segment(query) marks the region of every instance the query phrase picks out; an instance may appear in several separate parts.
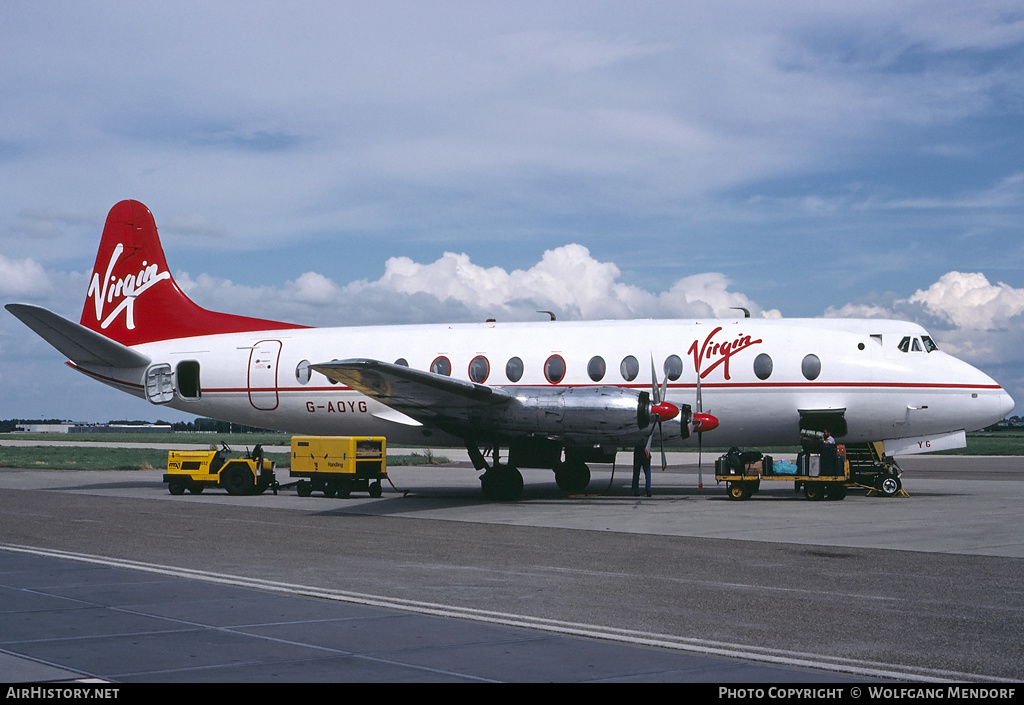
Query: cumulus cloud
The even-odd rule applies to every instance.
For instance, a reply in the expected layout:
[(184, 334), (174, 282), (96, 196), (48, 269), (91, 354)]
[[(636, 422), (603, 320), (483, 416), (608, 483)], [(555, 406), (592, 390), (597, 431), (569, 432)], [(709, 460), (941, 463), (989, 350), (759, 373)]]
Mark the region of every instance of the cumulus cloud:
[(825, 312), (824, 317), (829, 318), (850, 318), (873, 319), (887, 319), (898, 318), (898, 316), (890, 309), (878, 304), (858, 304), (848, 303), (839, 308), (829, 307)]
[(586, 319), (652, 317), (699, 317), (736, 315), (730, 308), (743, 307), (763, 316), (778, 316), (778, 311), (765, 311), (743, 294), (729, 290), (730, 281), (721, 274), (711, 273), (681, 278), (665, 292), (655, 293), (621, 281), (621, 271), (614, 263), (597, 261), (583, 245), (571, 244), (546, 251), (539, 262), (528, 269), (509, 272), (499, 267), (484, 268), (473, 263), (466, 254), (446, 253), (433, 263), (421, 264), (403, 256), (387, 260), (384, 273), (379, 280), (355, 282), (344, 288), (345, 296), (357, 299), (368, 295), (417, 294), (452, 304), (475, 318), (486, 317), (522, 318), (532, 316), (537, 310), (552, 310), (562, 319)]
[(288, 285), (288, 294), (297, 301), (313, 304), (330, 304), (339, 302), (340, 290), (332, 280), (320, 274), (313, 272), (306, 272)]
[(957, 328), (972, 330), (991, 330), (1005, 328), (1013, 318), (1024, 312), (1024, 289), (1016, 289), (1002, 282), (992, 285), (983, 274), (952, 271), (945, 274), (926, 290), (919, 290), (908, 299), (909, 303), (922, 305), (926, 311), (947, 321)]
[(621, 271), (615, 263), (598, 261), (583, 245), (571, 244), (546, 251), (537, 263), (526, 269), (508, 271), (500, 267), (484, 267), (474, 263), (467, 254), (446, 253), (433, 262), (419, 263), (405, 256), (387, 259), (384, 272), (377, 280), (358, 280), (342, 286), (323, 274), (309, 271), (281, 286), (251, 286), (204, 274), (193, 277), (184, 272), (175, 273), (177, 283), (188, 295), (206, 308), (315, 325), (344, 325), (471, 321), (498, 318), (505, 320), (536, 320), (538, 311), (553, 311), (560, 320), (735, 317), (739, 308), (746, 308), (753, 316), (780, 317), (779, 310), (765, 310), (744, 294), (730, 289), (731, 281), (720, 273), (704, 273), (680, 278), (665, 291), (653, 292), (623, 281)]
[(47, 293), (51, 288), (51, 283), (47, 273), (41, 265), (31, 259), (25, 259), (17, 260), (8, 258), (0, 253), (0, 295), (9, 296), (37, 296)]
[(887, 302), (848, 303), (839, 308), (831, 307), (824, 312), (825, 317), (840, 318), (883, 318), (911, 320), (945, 330), (957, 330), (975, 332), (994, 332), (1008, 329), (1024, 311), (1024, 289), (1015, 288), (1002, 282), (992, 284), (983, 273), (966, 273), (950, 270), (926, 289), (920, 289), (907, 298), (893, 298)]

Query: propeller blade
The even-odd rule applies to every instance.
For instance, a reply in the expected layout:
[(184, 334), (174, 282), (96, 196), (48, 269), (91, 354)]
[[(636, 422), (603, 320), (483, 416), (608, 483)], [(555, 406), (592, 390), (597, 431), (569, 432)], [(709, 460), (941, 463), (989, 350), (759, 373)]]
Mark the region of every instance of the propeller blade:
[(663, 473), (667, 468), (667, 457), (665, 452), (664, 441), (664, 437), (662, 429), (662, 425), (659, 421), (658, 427), (662, 462), (662, 469)]
[(696, 391), (696, 410), (698, 413), (702, 411), (702, 399), (701, 382), (701, 378), (699, 369), (697, 374)]
[(694, 414), (694, 424), (698, 430), (698, 489), (703, 489), (702, 474), (702, 439), (704, 424), (704, 414), (702, 414), (702, 401), (701, 378), (700, 370), (697, 368), (696, 395), (696, 411), (698, 412)]
[(698, 489), (703, 489), (702, 474), (702, 432), (698, 432)]
[(652, 399), (655, 405), (659, 404), (663, 399), (658, 386), (657, 381), (656, 368), (652, 352), (651, 357), (651, 375)]

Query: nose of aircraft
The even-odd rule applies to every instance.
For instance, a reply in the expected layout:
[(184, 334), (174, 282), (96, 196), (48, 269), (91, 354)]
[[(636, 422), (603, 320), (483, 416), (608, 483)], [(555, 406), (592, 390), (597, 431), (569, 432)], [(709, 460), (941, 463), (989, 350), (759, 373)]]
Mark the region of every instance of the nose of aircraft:
[(1015, 407), (1015, 403), (1012, 397), (991, 377), (977, 368), (965, 362), (957, 360), (957, 367), (949, 369), (949, 379), (975, 388), (968, 403), (960, 409), (965, 412), (966, 430), (974, 430), (984, 428), (1004, 419), (1012, 413)]
[(1011, 396), (1006, 391), (1001, 389), (1000, 392), (998, 404), (1000, 410), (1001, 418), (1006, 418), (1012, 413), (1015, 408), (1015, 403)]

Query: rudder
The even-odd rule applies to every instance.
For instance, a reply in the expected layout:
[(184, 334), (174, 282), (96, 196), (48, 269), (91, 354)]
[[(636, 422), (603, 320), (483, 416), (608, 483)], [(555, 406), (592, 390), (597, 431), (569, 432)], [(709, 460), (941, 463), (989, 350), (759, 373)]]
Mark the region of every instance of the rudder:
[(109, 212), (91, 276), (80, 324), (127, 346), (178, 338), (224, 333), (303, 328), (296, 325), (209, 311), (192, 302), (178, 287), (169, 271), (152, 214), (144, 204), (134, 200), (125, 200), (116, 204)]

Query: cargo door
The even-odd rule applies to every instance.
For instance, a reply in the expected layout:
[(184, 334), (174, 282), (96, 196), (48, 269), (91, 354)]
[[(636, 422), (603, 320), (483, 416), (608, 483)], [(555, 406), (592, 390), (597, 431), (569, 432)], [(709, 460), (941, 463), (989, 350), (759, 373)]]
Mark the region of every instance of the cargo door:
[(250, 403), (255, 408), (261, 410), (273, 410), (277, 408), (279, 402), (278, 393), (278, 377), (277, 373), (282, 343), (276, 340), (265, 340), (257, 343), (252, 347), (249, 358), (247, 384)]
[(172, 369), (169, 364), (158, 364), (147, 368), (145, 379), (145, 392), (147, 400), (154, 404), (166, 404), (174, 399), (174, 378)]

